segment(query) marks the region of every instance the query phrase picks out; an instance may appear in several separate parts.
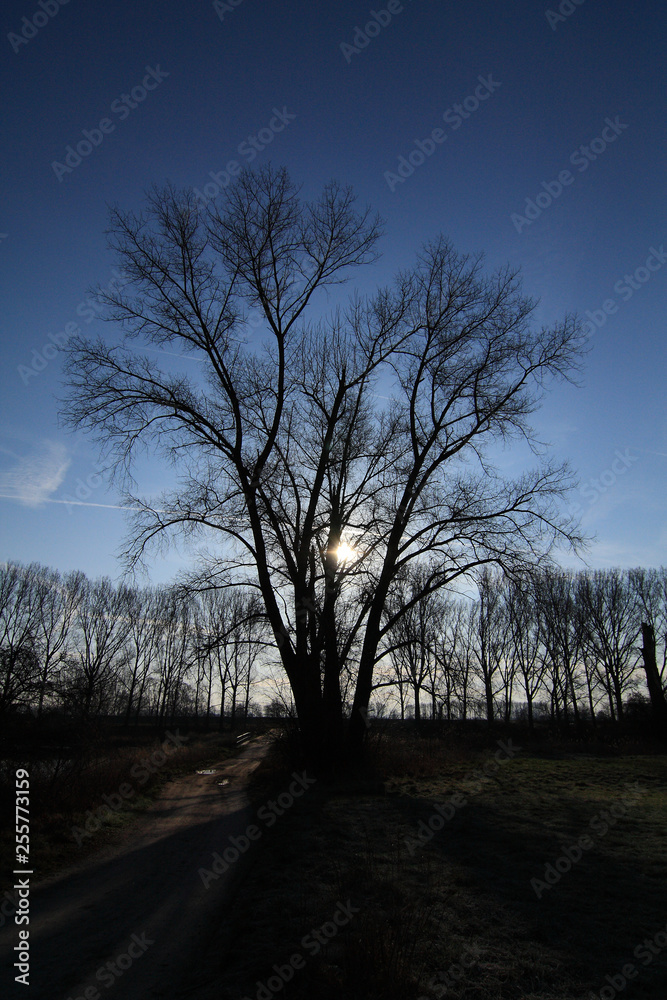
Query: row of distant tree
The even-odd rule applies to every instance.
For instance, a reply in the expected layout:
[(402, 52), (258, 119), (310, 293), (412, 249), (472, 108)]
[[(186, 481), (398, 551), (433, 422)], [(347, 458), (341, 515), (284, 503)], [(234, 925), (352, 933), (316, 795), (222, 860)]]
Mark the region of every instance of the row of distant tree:
[(584, 717), (595, 720), (602, 713), (613, 719), (622, 719), (629, 705), (646, 697), (647, 687), (642, 625), (649, 627), (657, 662), (656, 678), (662, 698), (667, 687), (667, 568), (587, 571), (543, 570), (511, 580), (487, 571), (479, 574), (476, 599), (464, 599), (441, 593), (423, 594), (423, 582), (418, 573), (403, 581), (393, 601), (408, 605), (416, 595), (422, 595), (388, 633), (388, 654), (377, 682), (376, 703), (382, 711), (447, 719), (477, 716), (508, 721), (520, 706), (532, 726), (536, 711), (557, 721), (579, 721)]
[(112, 714), (128, 721), (151, 715), (161, 725), (181, 714), (247, 716), (256, 672), (254, 668), (262, 643), (262, 626), (255, 601), (246, 589), (211, 590), (196, 595), (170, 586), (131, 587), (103, 578), (93, 581), (80, 571), (65, 574), (41, 565), (10, 563), (0, 566), (0, 716), (23, 708), (40, 716), (48, 709), (58, 709), (80, 719)]
[[(541, 570), (514, 580), (486, 570), (477, 576), (477, 594), (470, 597), (426, 591), (420, 571), (405, 574), (387, 607), (383, 652), (375, 677), (373, 708), (379, 713), (405, 717), (511, 719), (521, 709), (531, 726), (537, 713), (565, 722), (604, 715), (622, 720), (629, 704), (646, 694), (646, 673), (640, 626), (647, 624), (656, 640), (657, 674), (663, 691), (667, 690), (667, 568), (583, 571)], [(9, 563), (0, 567), (0, 715), (27, 708), (39, 716), (53, 707), (80, 719), (113, 714), (129, 722), (148, 716), (163, 725), (178, 715), (245, 717), (259, 708), (252, 695), (278, 659), (260, 604), (250, 590), (240, 587), (191, 592), (174, 586), (133, 587), (103, 578), (91, 582), (81, 571), (65, 574), (38, 564)], [(354, 682), (354, 664), (346, 664), (341, 677), (345, 703)], [(270, 701), (271, 712), (281, 714), (280, 696)], [(289, 712), (290, 696), (285, 693), (283, 708)]]

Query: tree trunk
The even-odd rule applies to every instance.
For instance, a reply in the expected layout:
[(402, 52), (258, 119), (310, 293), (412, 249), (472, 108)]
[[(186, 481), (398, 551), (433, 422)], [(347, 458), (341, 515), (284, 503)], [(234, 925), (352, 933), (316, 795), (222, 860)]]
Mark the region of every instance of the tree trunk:
[(211, 712), (212, 692), (212, 664), (209, 663), (208, 687), (207, 694), (206, 721), (205, 720), (206, 730), (209, 730)]
[[(322, 700), (323, 726), (322, 735), (325, 762), (330, 765), (340, 761), (343, 750), (344, 729), (343, 718), (343, 708), (340, 681), (341, 666), (335, 631), (335, 623), (332, 606), (327, 612), (325, 639), (325, 665), (322, 689)], [(313, 671), (319, 672), (316, 661), (313, 665)], [(319, 653), (312, 654), (319, 659)]]
[(618, 719), (621, 722), (624, 716), (624, 711), (622, 697), (623, 693), (620, 684), (618, 673), (615, 671), (613, 678), (614, 692), (617, 707)]
[(587, 686), (588, 699), (592, 725), (595, 726), (597, 723), (593, 695), (593, 675), (592, 671), (589, 671), (588, 666), (584, 658), (584, 664)]
[(139, 662), (136, 658), (135, 660), (130, 687), (128, 694), (128, 698), (127, 707), (124, 720), (124, 728), (128, 729), (129, 727), (134, 698), (134, 694), (137, 683), (137, 678), (139, 666)]
[(224, 731), (225, 708), (226, 690), (226, 685), (223, 683), (221, 683), (220, 715), (219, 728), (220, 732)]
[(610, 716), (612, 721), (616, 723), (616, 716), (615, 712), (613, 696), (612, 691), (610, 686), (607, 690), (608, 702), (609, 700)]
[(365, 636), (360, 659), (351, 716), (347, 733), (347, 745), (352, 758), (360, 759), (363, 753), (364, 741), (367, 731), (367, 714), (372, 688), (372, 681), (376, 652), (379, 642), (381, 618), (386, 592), (386, 586), (378, 601), (379, 587), (376, 593), (375, 604), (368, 618)]
[(43, 712), (43, 705), (50, 666), (49, 662), (47, 657), (41, 677), (40, 682), (38, 707), (37, 718), (41, 719)]
[(597, 724), (596, 720), (596, 716), (591, 684), (589, 682), (588, 686), (589, 704), (591, 716), (591, 721), (594, 726)]
[(573, 710), (574, 723), (578, 730), (580, 726), (580, 714), (577, 699), (577, 694), (575, 685), (574, 672), (573, 668), (568, 664), (566, 669), (568, 682)]
[(300, 731), (302, 750), (307, 762), (317, 770), (329, 771), (332, 765), (340, 760), (342, 747), (336, 743), (332, 728), (326, 717), (319, 676), (306, 669), (299, 672), (299, 678), (291, 678), (291, 685)]
[(667, 732), (667, 701), (662, 686), (656, 660), (656, 646), (654, 630), (650, 624), (643, 623), (641, 627), (643, 643), (642, 649), (647, 683), (651, 702), (653, 718), (660, 730)]
[(485, 675), (485, 694), (487, 718), (487, 722), (489, 726), (492, 726), (494, 721), (494, 709), (492, 685), (489, 677)]

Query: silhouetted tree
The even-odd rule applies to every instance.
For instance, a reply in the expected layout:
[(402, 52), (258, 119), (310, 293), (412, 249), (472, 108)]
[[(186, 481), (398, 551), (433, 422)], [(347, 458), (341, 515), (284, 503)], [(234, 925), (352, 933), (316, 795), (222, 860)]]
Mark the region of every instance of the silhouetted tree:
[(73, 572), (61, 577), (60, 572), (40, 566), (34, 577), (35, 600), (39, 610), (36, 616), (35, 643), (40, 665), (40, 673), (37, 714), (41, 716), (47, 694), (51, 694), (56, 690), (59, 668), (66, 661), (71, 645), (75, 615), (85, 589), (86, 578), (82, 572)]
[(644, 622), (652, 629), (657, 652), (660, 651), (660, 658), (656, 657), (656, 664), (663, 689), (667, 689), (667, 566), (656, 568), (647, 568), (639, 567), (628, 571), (629, 585), (636, 598), (638, 607), (638, 627)]
[(118, 683), (119, 659), (124, 648), (130, 631), (130, 620), (128, 614), (128, 589), (114, 585), (107, 577), (95, 581), (83, 580), (73, 622), (74, 632), (70, 665), (60, 684), (61, 693), (74, 711), (85, 719), (112, 709)]
[(511, 638), (510, 653), (515, 665), (515, 676), (520, 677), (521, 686), (526, 698), (528, 725), (531, 730), (534, 725), (534, 704), (543, 686), (547, 665), (546, 651), (541, 631), (535, 591), (535, 573), (530, 573), (510, 583), (507, 595), (507, 611)]
[(0, 716), (18, 705), (29, 706), (32, 696), (39, 686), (39, 664), (36, 638), (39, 627), (40, 608), (37, 599), (36, 579), (41, 568), (37, 563), (24, 567), (15, 562), (0, 565)]
[(472, 648), (474, 671), (480, 681), (483, 690), (487, 721), (491, 726), (495, 717), (495, 704), (496, 696), (503, 687), (497, 683), (502, 679), (502, 666), (506, 653), (506, 626), (505, 609), (503, 603), (503, 582), (500, 576), (491, 573), (488, 567), (484, 567), (477, 579), (479, 599), (475, 604), (472, 611), (474, 626), (469, 633), (472, 640)]
[(573, 572), (560, 569), (547, 568), (534, 577), (536, 598), (542, 634), (547, 652), (547, 671), (550, 679), (552, 715), (559, 722), (562, 716), (567, 723), (571, 707), (575, 724), (580, 722), (579, 696), (580, 692), (580, 680), (578, 672), (582, 648), (582, 630), (583, 626), (576, 599), (576, 578)]
[(127, 663), (125, 724), (128, 725), (133, 711), (136, 722), (139, 718), (149, 678), (155, 667), (162, 631), (162, 610), (164, 602), (164, 588), (148, 588), (128, 590), (126, 612), (128, 618), (127, 653)]
[(637, 627), (638, 613), (636, 596), (630, 586), (627, 573), (619, 569), (608, 569), (586, 573), (578, 575), (577, 597), (582, 621), (582, 644), (594, 662), (596, 671), (608, 695), (611, 713), (615, 712), (618, 719), (623, 718), (623, 697), (636, 686), (635, 671), (637, 660)]
[(435, 714), (438, 684), (434, 673), (437, 669), (435, 646), (440, 623), (444, 610), (444, 602), (440, 594), (425, 587), (425, 573), (421, 567), (416, 567), (394, 587), (387, 606), (388, 627), (385, 636), (390, 645), (388, 651), (394, 667), (394, 676), (399, 685), (406, 683), (411, 688), (414, 701), (414, 718), (418, 724), (421, 720), (421, 692), (427, 690), (431, 698), (432, 718)]
[[(571, 481), (566, 466), (547, 463), (515, 480), (503, 479), (488, 461), (488, 446), (516, 435), (533, 441), (528, 421), (549, 378), (570, 377), (583, 348), (578, 323), (571, 315), (550, 329), (533, 327), (534, 303), (522, 295), (518, 275), (507, 267), (485, 276), (481, 257), (462, 256), (442, 237), (426, 245), (413, 268), (400, 273), (393, 284), (313, 322), (319, 292), (348, 278), (350, 269), (375, 260), (380, 225), (367, 211), (357, 212), (351, 191), (331, 182), (315, 200), (303, 202), (285, 170), (246, 171), (224, 191), (222, 204), (204, 211), (191, 191), (153, 190), (141, 215), (111, 211), (111, 244), (129, 281), (121, 290), (102, 292), (109, 318), (124, 325), (129, 338), (116, 346), (80, 338), (71, 342), (68, 367), (70, 390), (64, 413), (71, 426), (91, 430), (122, 472), (143, 445), (167, 455), (182, 472), (177, 487), (151, 503), (126, 493), (130, 505), (137, 509), (127, 558), (140, 559), (150, 541), (174, 530), (217, 534), (222, 543), (212, 573), (231, 573), (257, 587), (296, 705), (303, 739), (310, 756), (329, 760), (341, 753), (344, 729), (341, 675), (355, 678), (348, 744), (355, 753), (361, 750), (376, 664), (383, 654), (385, 610), (395, 579), (411, 562), (425, 564), (424, 592), (434, 591), (485, 563), (514, 568), (549, 552), (554, 543), (578, 543), (576, 526), (561, 510), (560, 497)], [(173, 373), (140, 353), (144, 345), (199, 360), (194, 374)]]

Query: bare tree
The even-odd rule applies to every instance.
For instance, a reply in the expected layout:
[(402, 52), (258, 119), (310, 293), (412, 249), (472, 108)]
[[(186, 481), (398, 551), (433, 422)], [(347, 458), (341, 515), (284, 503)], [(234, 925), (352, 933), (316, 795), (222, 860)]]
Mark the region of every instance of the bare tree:
[(114, 700), (118, 681), (119, 656), (124, 649), (129, 634), (128, 591), (123, 587), (116, 587), (107, 577), (94, 581), (84, 580), (74, 618), (74, 641), (70, 668), (60, 685), (60, 693), (74, 710), (85, 719), (110, 709)]
[(660, 651), (659, 675), (663, 686), (667, 691), (667, 566), (656, 568), (645, 568), (639, 567), (628, 571), (629, 584), (637, 600), (638, 609), (641, 613), (642, 622), (637, 622), (638, 628), (643, 622), (652, 629), (656, 644)]
[(186, 679), (190, 672), (196, 657), (192, 645), (194, 636), (193, 623), (193, 602), (175, 587), (164, 589), (159, 611), (160, 617), (160, 635), (156, 653), (158, 686), (156, 704), (158, 726), (161, 733), (165, 731), (167, 723), (173, 723), (176, 714), (187, 707), (187, 699)]
[(128, 619), (128, 629), (127, 642), (128, 648), (126, 690), (125, 725), (128, 726), (133, 711), (137, 722), (139, 718), (149, 678), (154, 668), (163, 625), (162, 614), (164, 591), (158, 588), (128, 589), (126, 611)]
[[(229, 707), (231, 726), (234, 726), (239, 708), (245, 721), (248, 714), (255, 664), (265, 645), (265, 624), (263, 610), (254, 592), (248, 588), (238, 588), (206, 589), (199, 598), (199, 623), (197, 639), (197, 654), (208, 659), (211, 678), (216, 668), (220, 689), (220, 728), (224, 727), (225, 713)], [(228, 707), (227, 699), (227, 693), (232, 697)]]
[(515, 674), (519, 676), (527, 705), (528, 725), (531, 730), (534, 726), (534, 704), (543, 685), (547, 666), (547, 659), (541, 630), (534, 584), (534, 574), (527, 574), (510, 583), (507, 599), (508, 617), (511, 637), (510, 654), (515, 664)]
[[(179, 529), (223, 541), (205, 568), (210, 576), (235, 576), (257, 587), (294, 697), (305, 747), (314, 758), (331, 760), (341, 753), (344, 729), (341, 675), (354, 676), (354, 698), (348, 733), (351, 750), (361, 750), (374, 673), (389, 626), (384, 612), (397, 574), (414, 561), (426, 564), (425, 591), (435, 590), (485, 563), (514, 566), (548, 553), (556, 543), (578, 544), (577, 530), (559, 502), (571, 480), (567, 468), (547, 461), (512, 482), (502, 478), (489, 462), (488, 446), (516, 435), (534, 442), (528, 421), (549, 378), (571, 377), (582, 349), (578, 323), (571, 315), (551, 329), (533, 327), (534, 303), (522, 295), (518, 275), (507, 268), (486, 277), (482, 259), (459, 255), (442, 237), (426, 245), (413, 269), (401, 273), (393, 284), (314, 323), (310, 317), (322, 289), (345, 280), (351, 268), (375, 260), (380, 223), (367, 212), (357, 212), (351, 191), (331, 182), (316, 200), (303, 202), (284, 169), (244, 172), (215, 209), (204, 212), (191, 192), (154, 189), (143, 214), (111, 212), (111, 243), (129, 280), (122, 290), (103, 293), (111, 319), (124, 325), (129, 338), (118, 346), (78, 339), (70, 343), (69, 392), (63, 413), (71, 426), (91, 430), (120, 470), (128, 468), (138, 448), (151, 445), (170, 457), (182, 477), (172, 492), (149, 503), (126, 492), (130, 506), (138, 507), (127, 558), (140, 559), (149, 543)], [(202, 363), (195, 374), (171, 374), (140, 354), (142, 345), (188, 354)], [(261, 316), (264, 329), (248, 336), (247, 309)]]
[(42, 715), (45, 697), (56, 691), (58, 668), (67, 658), (72, 639), (74, 618), (85, 587), (86, 578), (82, 572), (68, 573), (63, 579), (58, 571), (40, 566), (35, 578), (35, 599), (39, 610), (36, 615), (35, 639), (40, 663), (40, 675), (38, 699), (38, 717)]
[(387, 692), (387, 699), (398, 696), (398, 717), (404, 722), (408, 707), (408, 699), (410, 695), (411, 685), (409, 678), (405, 676), (400, 658), (388, 654), (378, 662), (374, 675), (373, 691), (376, 698), (384, 698), (384, 693), (380, 696), (379, 691)]
[(509, 603), (510, 595), (509, 587), (511, 582), (507, 579), (498, 581), (500, 592), (500, 599), (495, 618), (494, 653), (498, 663), (498, 668), (497, 672), (500, 683), (498, 693), (501, 699), (503, 718), (506, 724), (511, 720), (516, 679), (519, 667), (518, 658), (515, 654), (514, 633)]
[(39, 626), (39, 607), (36, 582), (42, 567), (35, 563), (26, 567), (14, 562), (0, 565), (0, 716), (19, 704), (29, 708), (34, 691), (39, 687), (39, 664), (36, 639)]
[(195, 709), (197, 717), (204, 702), (205, 704), (205, 720), (208, 728), (213, 708), (214, 667), (209, 643), (209, 632), (206, 619), (205, 610), (200, 599), (196, 599), (193, 603), (192, 637), (194, 666), (196, 670)]
[(472, 642), (472, 648), (474, 671), (480, 679), (483, 690), (487, 721), (490, 725), (494, 722), (496, 697), (504, 688), (505, 681), (502, 669), (506, 651), (506, 619), (503, 601), (503, 580), (499, 575), (491, 573), (488, 567), (484, 567), (477, 579), (479, 599), (470, 611), (475, 625), (469, 632)]
[(440, 623), (444, 610), (444, 602), (440, 594), (424, 587), (425, 573), (421, 567), (415, 567), (394, 589), (387, 607), (387, 614), (393, 625), (385, 635), (390, 644), (388, 652), (393, 664), (395, 681), (400, 685), (407, 682), (412, 691), (414, 702), (414, 718), (418, 724), (421, 720), (421, 691), (427, 691), (431, 698), (431, 714), (434, 718), (438, 684), (436, 679), (437, 665), (435, 646)]
[(567, 723), (571, 707), (575, 723), (580, 721), (579, 699), (581, 692), (579, 667), (582, 648), (582, 624), (577, 601), (577, 577), (573, 572), (560, 569), (546, 568), (534, 576), (534, 588), (540, 621), (540, 625), (548, 656), (547, 663), (547, 672), (550, 678), (552, 715), (559, 722), (562, 716)]
[(593, 659), (596, 671), (608, 695), (611, 713), (622, 719), (624, 710), (623, 696), (635, 686), (635, 671), (637, 663), (638, 612), (636, 595), (630, 586), (627, 574), (618, 568), (579, 574), (577, 594), (583, 621), (582, 642), (589, 655)]
[(471, 682), (473, 673), (472, 666), (472, 642), (471, 633), (474, 628), (474, 617), (471, 606), (462, 600), (447, 601), (445, 618), (436, 642), (436, 656), (440, 664), (441, 696), (448, 721), (455, 715), (464, 720), (467, 718)]

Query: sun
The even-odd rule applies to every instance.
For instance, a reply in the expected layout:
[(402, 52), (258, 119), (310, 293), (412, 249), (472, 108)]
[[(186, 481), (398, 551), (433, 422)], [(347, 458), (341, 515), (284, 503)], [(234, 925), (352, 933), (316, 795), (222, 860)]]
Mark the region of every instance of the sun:
[(354, 548), (353, 548), (346, 542), (341, 542), (336, 551), (337, 557), (340, 563), (350, 562), (357, 558), (357, 554)]

